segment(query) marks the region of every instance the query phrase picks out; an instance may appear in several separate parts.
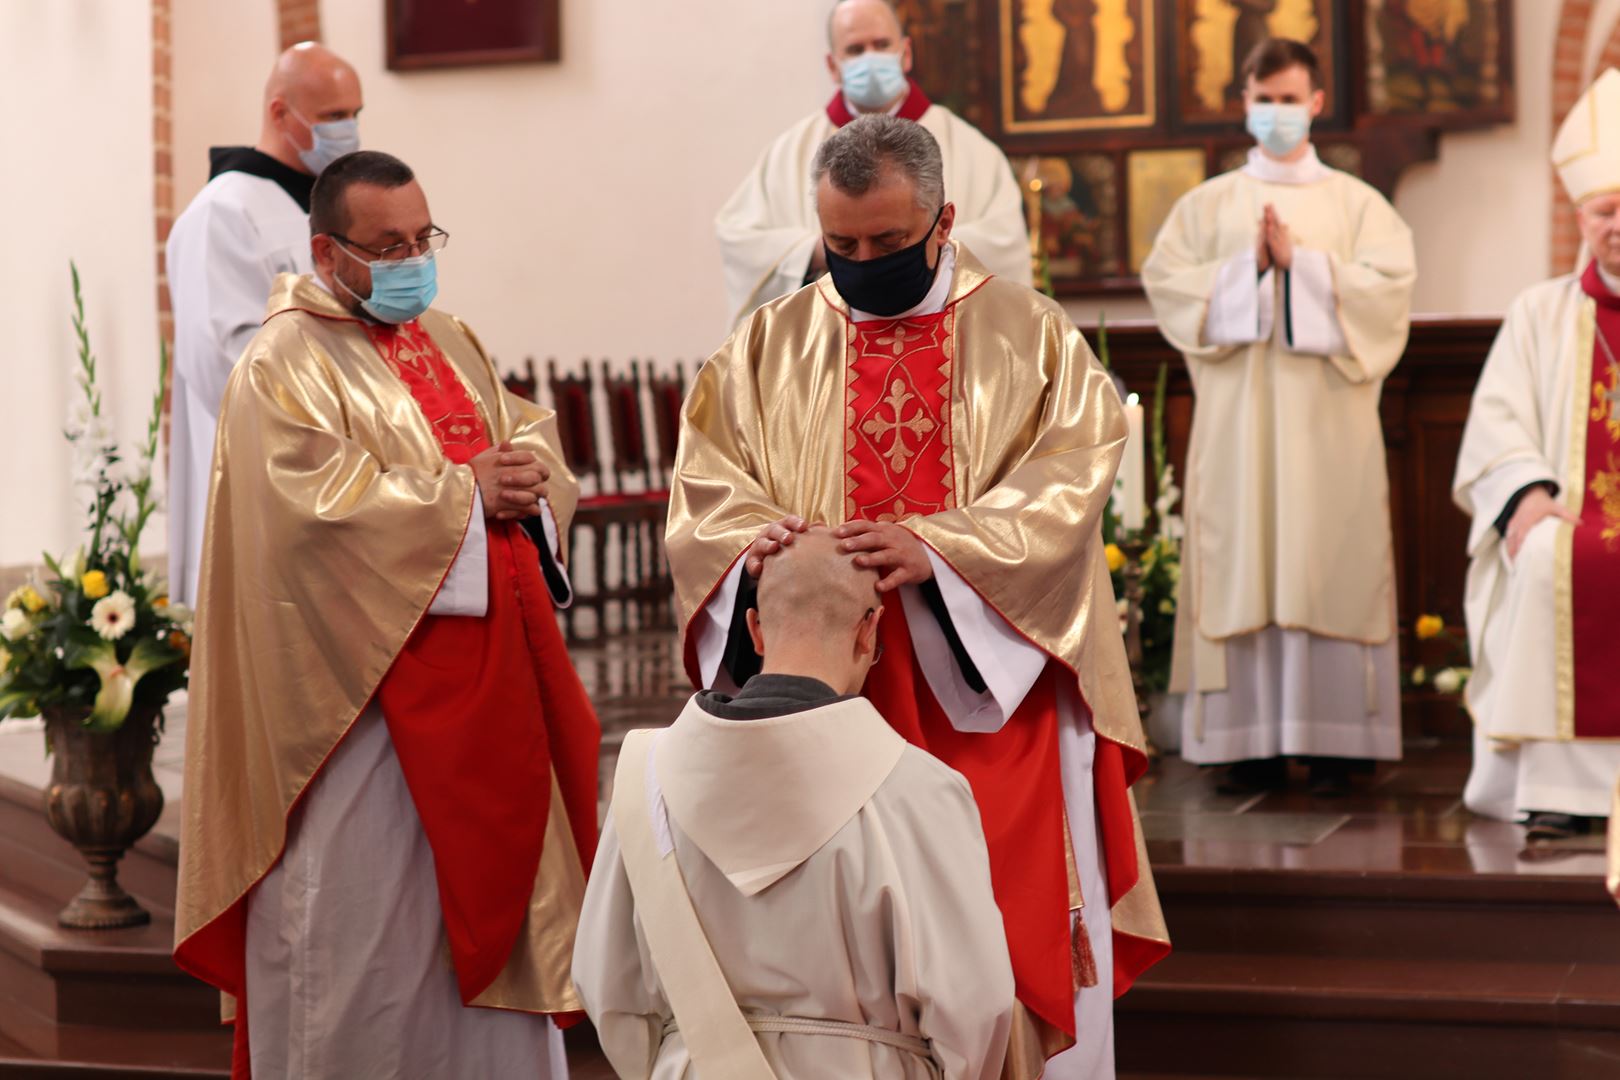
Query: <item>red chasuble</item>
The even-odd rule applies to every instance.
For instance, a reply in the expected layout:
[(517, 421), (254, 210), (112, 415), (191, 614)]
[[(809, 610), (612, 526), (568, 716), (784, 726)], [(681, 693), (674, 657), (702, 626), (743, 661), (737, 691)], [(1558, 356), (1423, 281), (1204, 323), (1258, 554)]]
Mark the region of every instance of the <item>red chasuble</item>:
[[(896, 115), (903, 119), (918, 121), (931, 106), (931, 101), (915, 81), (909, 81), (909, 91)], [(853, 120), (856, 116), (849, 109), (842, 92), (837, 92), (827, 105), (826, 110), (829, 118), (835, 126), (841, 128)]]
[(1620, 712), (1613, 704), (1620, 695), (1620, 634), (1615, 631), (1612, 602), (1620, 592), (1620, 300), (1602, 282), (1595, 261), (1582, 277), (1583, 289), (1595, 300), (1596, 316), (1591, 384), (1579, 397), (1586, 418), (1584, 491), (1580, 526), (1572, 529), (1572, 633), (1574, 653), (1574, 721), (1576, 738), (1620, 738)]
[[(900, 597), (890, 593), (879, 633), (885, 651), (863, 691), (900, 734), (963, 774), (974, 791), (985, 830), (994, 888), (1004, 918), (1019, 1000), (1045, 1021), (1073, 1037), (1075, 981), (1057, 703), (1059, 681), (1075, 675), (1053, 659), (1004, 728), (994, 733), (957, 732), (934, 697), (913, 651)], [(894, 521), (955, 508), (954, 443), (950, 429), (954, 305), (938, 315), (849, 324), (846, 374), (845, 509), (848, 520)], [(1122, 758), (1114, 745), (1098, 740), (1096, 791), (1112, 897), (1125, 896), (1137, 878), (1136, 851)], [(1116, 935), (1115, 992), (1123, 993), (1142, 966), (1131, 944)], [(1099, 903), (1086, 916), (1107, 918)]]
[[(561, 789), (575, 843), (587, 870), (596, 846), (596, 777), (599, 730), (588, 698), (569, 661), (533, 542), (516, 522), (486, 521), (489, 574), (489, 607), (485, 618), (425, 615), (376, 692), (392, 741), (434, 855), (441, 905), (462, 1000), (468, 1004), (498, 976), (514, 948), (535, 884), (547, 822), (553, 770)], [(450, 461), (463, 465), (491, 445), (486, 426), (458, 376), (429, 334), (414, 321), (398, 328), (366, 324), (367, 334), (427, 417)]]

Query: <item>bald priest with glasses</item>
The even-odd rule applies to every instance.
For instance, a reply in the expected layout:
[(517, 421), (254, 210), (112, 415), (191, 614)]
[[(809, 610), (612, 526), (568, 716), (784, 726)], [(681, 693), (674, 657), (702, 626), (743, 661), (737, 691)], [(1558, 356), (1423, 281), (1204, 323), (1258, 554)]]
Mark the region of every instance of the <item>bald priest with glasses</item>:
[(507, 393), (478, 341), (460, 320), (434, 310), (437, 252), (446, 242), (409, 167), (388, 155), (364, 150), (335, 160), (315, 182), (310, 221), (316, 274), (278, 278), (265, 320), (224, 390), (205, 532), (187, 747), (176, 954), (180, 966), (226, 993), (236, 1028), (235, 1076), (322, 1078), (566, 1076), (558, 1025), (581, 1010), (568, 970), (590, 856), (596, 845), (597, 720), (566, 655), (553, 610), (570, 599), (561, 543), (577, 490), (560, 457), (553, 415)]

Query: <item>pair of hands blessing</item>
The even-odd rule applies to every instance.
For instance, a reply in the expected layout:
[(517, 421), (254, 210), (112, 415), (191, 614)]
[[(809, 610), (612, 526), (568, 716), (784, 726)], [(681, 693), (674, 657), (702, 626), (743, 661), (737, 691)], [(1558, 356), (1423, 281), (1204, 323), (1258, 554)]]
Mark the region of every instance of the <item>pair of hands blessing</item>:
[[(833, 528), (832, 535), (840, 540), (839, 550), (853, 555), (856, 566), (878, 570), (881, 576), (876, 589), (885, 594), (905, 584), (919, 583), (933, 578), (933, 568), (923, 544), (908, 530), (898, 524), (866, 521), (852, 521)], [(763, 528), (745, 552), (745, 569), (754, 578), (760, 575), (766, 559), (792, 544), (797, 535), (808, 531), (812, 526), (802, 517), (790, 515)]]
[(1256, 254), (1260, 272), (1264, 273), (1274, 265), (1285, 272), (1291, 270), (1295, 248), (1287, 226), (1283, 223), (1273, 204), (1266, 204), (1260, 223)]
[(479, 453), (469, 462), (479, 487), (486, 517), (500, 521), (511, 521), (541, 514), (541, 501), (547, 497), (550, 469), (532, 452), (513, 449), (509, 441)]

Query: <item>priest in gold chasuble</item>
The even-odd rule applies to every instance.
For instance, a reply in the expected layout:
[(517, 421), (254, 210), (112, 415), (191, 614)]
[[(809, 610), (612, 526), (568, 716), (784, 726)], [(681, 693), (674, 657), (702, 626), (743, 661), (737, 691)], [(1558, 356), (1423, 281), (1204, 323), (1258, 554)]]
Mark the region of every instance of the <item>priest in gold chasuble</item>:
[(684, 660), (695, 685), (726, 690), (758, 670), (744, 624), (762, 563), (811, 523), (831, 524), (860, 562), (883, 571), (882, 653), (863, 690), (893, 727), (968, 778), (982, 817), (1021, 1004), (1007, 1062), (1010, 1076), (1112, 1077), (1112, 1000), (1169, 948), (1129, 789), (1147, 765), (1098, 525), (1126, 437), (1122, 408), (1110, 380), (1059, 306), (1024, 286), (991, 276), (966, 247), (950, 239), (956, 211), (946, 200), (938, 145), (924, 128), (893, 117), (858, 118), (828, 139), (815, 158), (817, 201), (830, 275), (755, 312), (703, 367), (687, 399), (671, 506), (667, 545), (682, 619)]
[(461, 321), (428, 308), (436, 291), (435, 251), (445, 244), (410, 169), (389, 155), (364, 151), (337, 159), (315, 184), (311, 218), (316, 276), (278, 278), (265, 320), (224, 391), (205, 534), (188, 732), (175, 954), (180, 967), (224, 991), (237, 1038), (233, 1076), (322, 1078), (566, 1076), (556, 1018), (570, 1023), (581, 1009), (568, 970), (589, 857), (595, 849), (597, 722), (564, 648), (553, 607), (570, 599), (561, 542), (577, 491), (559, 456), (553, 416), (507, 393), (478, 341)]
[(1530, 839), (1559, 839), (1593, 830), (1610, 811), (1611, 787), (1620, 770), (1620, 635), (1614, 631), (1613, 604), (1620, 587), (1620, 188), (1620, 70), (1603, 73), (1571, 112), (1553, 145), (1553, 160), (1576, 211), (1591, 261), (1574, 273), (1530, 288), (1511, 305), (1475, 391), (1453, 485), (1457, 504), (1472, 516), (1466, 610), (1474, 669), (1466, 699), (1475, 722), (1475, 759), (1464, 799), (1475, 812), (1528, 823)]

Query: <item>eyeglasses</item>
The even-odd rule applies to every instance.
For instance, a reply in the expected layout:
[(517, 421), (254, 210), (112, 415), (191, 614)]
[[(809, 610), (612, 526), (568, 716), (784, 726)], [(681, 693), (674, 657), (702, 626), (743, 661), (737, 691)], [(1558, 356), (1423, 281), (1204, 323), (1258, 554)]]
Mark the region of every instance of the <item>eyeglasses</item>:
[(419, 255), (443, 250), (448, 244), (449, 234), (435, 226), (426, 234), (414, 240), (397, 243), (379, 250), (358, 243), (341, 234), (333, 233), (328, 234), (331, 238), (381, 261), (395, 261)]

